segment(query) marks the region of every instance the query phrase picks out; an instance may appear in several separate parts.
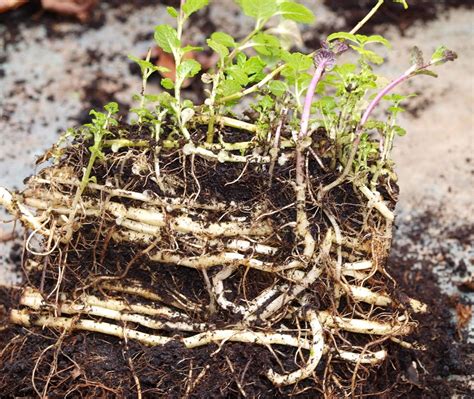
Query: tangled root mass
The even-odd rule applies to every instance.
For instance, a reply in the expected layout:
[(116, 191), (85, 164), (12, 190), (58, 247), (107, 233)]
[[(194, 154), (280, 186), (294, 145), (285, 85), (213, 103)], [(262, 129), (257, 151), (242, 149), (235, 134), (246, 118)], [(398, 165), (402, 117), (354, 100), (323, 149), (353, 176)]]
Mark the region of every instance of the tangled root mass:
[(380, 182), (382, 198), (362, 192), (354, 182), (343, 183), (321, 198), (318, 190), (337, 178), (338, 173), (317, 149), (303, 152), (304, 182), (298, 182), (294, 149), (282, 150), (272, 167), (261, 157), (248, 158), (246, 162), (221, 162), (204, 151), (152, 150), (157, 144), (148, 142), (146, 149), (129, 147), (106, 151), (105, 157), (94, 165), (93, 179), (82, 194), (74, 218), (70, 221), (72, 203), (88, 158), (87, 147), (80, 143), (67, 147), (59, 164), (47, 167), (29, 179), (26, 190), (15, 195), (3, 194), (3, 204), (33, 230), (25, 244), (26, 286), (14, 291), (14, 299), (7, 305), (7, 342), (0, 355), (4, 376), (0, 381), (2, 392), (18, 394), (11, 384), (15, 367), (22, 369), (23, 380), (15, 385), (28, 393), (58, 397), (75, 392), (83, 397), (160, 397), (272, 397), (362, 394), (380, 367), (387, 367), (393, 345), (413, 348), (409, 337), (415, 326), (411, 314), (427, 310), (422, 303), (398, 294), (385, 266), (391, 241), (392, 219), (389, 215), (396, 203), (396, 185), (391, 181)]

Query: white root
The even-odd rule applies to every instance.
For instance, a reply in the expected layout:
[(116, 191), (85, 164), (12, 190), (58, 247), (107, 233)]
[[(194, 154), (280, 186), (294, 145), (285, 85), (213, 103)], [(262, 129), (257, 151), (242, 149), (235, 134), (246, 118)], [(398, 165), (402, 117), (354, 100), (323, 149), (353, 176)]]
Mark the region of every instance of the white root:
[(310, 324), (312, 335), (313, 336), (311, 344), (309, 357), (306, 365), (302, 367), (298, 370), (286, 375), (279, 374), (270, 369), (267, 373), (267, 377), (271, 380), (274, 385), (278, 386), (291, 385), (309, 377), (315, 370), (323, 354), (324, 346), (324, 342), (323, 331), (317, 315), (315, 311), (309, 310), (306, 316)]
[[(125, 313), (100, 306), (81, 303), (72, 303), (69, 301), (61, 303), (57, 309), (60, 313), (71, 314), (85, 314), (85, 315), (101, 317), (124, 322), (132, 322), (153, 329), (164, 329), (184, 331), (203, 331), (209, 329), (208, 325), (201, 323), (194, 323), (179, 321), (159, 321), (144, 315), (129, 313)], [(54, 305), (49, 304), (44, 300), (39, 292), (34, 292), (30, 291), (24, 293), (20, 300), (20, 304), (27, 306), (35, 310), (40, 310)]]
[(275, 287), (272, 290), (264, 292), (254, 299), (249, 308), (253, 310), (256, 308), (256, 304), (264, 304), (270, 296), (271, 291), (274, 295), (283, 292), (278, 297), (268, 304), (257, 317), (248, 311), (244, 317), (247, 322), (259, 318), (265, 320), (277, 312), (288, 303), (295, 298), (309, 286), (314, 283), (321, 274), (323, 269), (320, 264), (329, 254), (332, 242), (332, 230), (330, 229), (327, 233), (325, 238), (321, 246), (319, 254), (312, 262), (313, 265), (307, 273), (297, 270), (289, 272), (288, 278), (294, 282), (293, 286), (288, 284)]
[(222, 330), (208, 331), (189, 337), (183, 339), (184, 345), (188, 348), (194, 348), (212, 343), (223, 342), (229, 341), (234, 342), (250, 343), (268, 346), (269, 345), (283, 345), (306, 349), (310, 349), (311, 344), (307, 339), (297, 338), (287, 334), (261, 332), (257, 332), (248, 330), (240, 330), (224, 329)]
[[(394, 303), (388, 295), (374, 292), (367, 288), (359, 286), (349, 285), (345, 285), (346, 289), (348, 289), (353, 298), (357, 302), (363, 302), (374, 305), (379, 306), (388, 306)], [(408, 299), (410, 306), (414, 312), (419, 313), (423, 313), (427, 312), (427, 305), (415, 299)]]
[(20, 310), (12, 309), (10, 312), (10, 322), (28, 327), (35, 325), (45, 328), (65, 329), (69, 331), (80, 330), (101, 333), (117, 337), (122, 339), (126, 338), (135, 340), (149, 346), (164, 345), (171, 341), (173, 338), (144, 333), (127, 328), (108, 323), (82, 319), (59, 317), (47, 316), (34, 314), (30, 314), (27, 310)]
[[(30, 313), (27, 309), (19, 310), (13, 308), (10, 312), (10, 319), (12, 323), (29, 327), (34, 325), (44, 328), (65, 329), (70, 331), (77, 330), (82, 330), (100, 333), (117, 337), (123, 339), (132, 339), (148, 346), (164, 345), (171, 342), (174, 338), (144, 333), (110, 323), (100, 322), (85, 319), (47, 316)], [(183, 339), (184, 345), (189, 349), (209, 344), (225, 341), (239, 342), (269, 346), (274, 344), (290, 346), (307, 350), (311, 350), (313, 344), (306, 339), (298, 338), (285, 334), (257, 332), (246, 330), (216, 330), (202, 333)], [(341, 350), (337, 350), (336, 355), (340, 358), (355, 363), (377, 365), (386, 358), (387, 352), (384, 350), (362, 354)], [(331, 350), (327, 345), (322, 352), (326, 353)]]
[(224, 295), (224, 286), (223, 281), (232, 275), (237, 268), (236, 266), (226, 266), (213, 277), (212, 282), (212, 290), (217, 302), (223, 309), (231, 311), (235, 313), (241, 314), (245, 311), (245, 307), (237, 305), (226, 299)]
[(221, 265), (238, 266), (243, 266), (271, 273), (276, 273), (288, 269), (297, 267), (301, 263), (296, 261), (288, 263), (287, 265), (277, 266), (270, 262), (264, 262), (254, 258), (250, 258), (243, 254), (232, 252), (222, 252), (216, 255), (207, 255), (188, 257), (173, 254), (168, 251), (158, 251), (150, 255), (150, 259), (157, 262), (174, 264), (178, 266), (183, 266), (198, 269), (205, 269)]
[(4, 187), (0, 187), (0, 205), (4, 207), (10, 214), (17, 217), (27, 226), (33, 230), (45, 236), (49, 236), (51, 234), (49, 229), (44, 228), (43, 221), (37, 217), (32, 214), (30, 210), (26, 207), (6, 189)]
[(189, 319), (188, 315), (171, 309), (163, 305), (157, 306), (130, 303), (120, 300), (112, 299), (108, 298), (104, 300), (91, 295), (80, 296), (80, 301), (87, 305), (94, 306), (98, 306), (121, 312), (135, 312), (141, 314), (157, 317), (173, 318), (180, 319)]
[(318, 313), (319, 321), (326, 327), (331, 328), (338, 328), (342, 330), (355, 333), (379, 335), (406, 335), (412, 332), (413, 328), (413, 325), (407, 324), (393, 324), (361, 319), (353, 319), (345, 317), (333, 316), (327, 311), (322, 311)]
[[(198, 248), (204, 249), (207, 247), (211, 248), (216, 251), (221, 251), (224, 249), (252, 254), (267, 255), (273, 255), (277, 253), (278, 248), (271, 246), (252, 242), (248, 240), (240, 239), (223, 240), (217, 239), (208, 240), (206, 239), (199, 239), (198, 237), (192, 236), (194, 244), (192, 244)], [(140, 227), (136, 227), (129, 224), (125, 226), (123, 220), (121, 225), (130, 229), (131, 230), (122, 230), (115, 232), (112, 236), (112, 240), (120, 242), (126, 242), (149, 243), (156, 239), (156, 235), (146, 233), (138, 231)], [(298, 266), (292, 264), (291, 266), (286, 266), (285, 269)], [(158, 234), (157, 229), (152, 232)], [(186, 239), (185, 235), (182, 239)]]
[(378, 364), (385, 360), (388, 354), (386, 350), (382, 350), (375, 352), (370, 352), (361, 354), (347, 351), (337, 351), (337, 355), (340, 359), (354, 363), (373, 365)]
[(118, 282), (110, 283), (112, 282), (102, 282), (101, 287), (102, 289), (125, 293), (139, 296), (152, 301), (156, 301), (169, 304), (179, 309), (186, 310), (195, 313), (200, 313), (203, 309), (200, 304), (194, 303), (189, 300), (184, 301), (180, 299), (175, 294), (173, 297), (172, 293), (168, 294), (174, 298), (171, 300), (167, 300), (161, 296), (154, 292), (148, 289), (141, 287), (138, 282), (130, 282), (126, 283)]
[(369, 289), (364, 287), (344, 284), (345, 289), (348, 291), (356, 302), (363, 302), (374, 305), (379, 306), (389, 306), (392, 302), (391, 298), (387, 295), (374, 292)]
[(216, 160), (221, 163), (229, 162), (232, 163), (260, 163), (267, 164), (270, 160), (270, 156), (252, 155), (243, 156), (241, 155), (236, 155), (225, 150), (221, 150), (217, 153), (202, 147), (197, 147), (192, 143), (188, 142), (182, 149), (184, 155), (198, 155), (203, 158), (209, 160), (215, 161)]
[(383, 200), (380, 193), (376, 191), (372, 191), (366, 186), (362, 184), (357, 184), (357, 186), (362, 193), (369, 201), (369, 207), (372, 206), (379, 211), (381, 215), (387, 219), (388, 221), (393, 222), (394, 220), (394, 216), (393, 212), (389, 209)]
[[(123, 204), (111, 201), (105, 202), (98, 204), (97, 201), (87, 200), (82, 202), (82, 206), (78, 209), (77, 213), (87, 216), (98, 216), (102, 215), (104, 211), (111, 213), (116, 219), (117, 224), (123, 224), (129, 220), (135, 223), (136, 226), (141, 226), (142, 231), (138, 227), (134, 227), (133, 230), (143, 233), (155, 235), (160, 233), (160, 229), (153, 229), (151, 226), (158, 228), (166, 227), (181, 233), (191, 233), (211, 237), (259, 236), (267, 236), (271, 234), (273, 230), (268, 221), (260, 221), (257, 226), (242, 222), (229, 222), (211, 223), (207, 225), (204, 221), (194, 221), (191, 217), (182, 215), (171, 218), (167, 218), (160, 210), (151, 208), (144, 209), (131, 207), (127, 207)], [(53, 198), (45, 192), (41, 192), (41, 196), (45, 196), (46, 200), (30, 197), (24, 197), (25, 204), (40, 210), (49, 210), (63, 215), (68, 214), (70, 210), (68, 197), (64, 196), (60, 198)], [(60, 204), (51, 204), (52, 199), (57, 200)]]
[(365, 260), (363, 261), (347, 263), (344, 263), (342, 267), (343, 272), (346, 271), (357, 271), (368, 270), (372, 270), (373, 264), (373, 262), (369, 260)]
[[(217, 202), (215, 203), (205, 204), (181, 198), (163, 197), (159, 197), (153, 193), (145, 192), (141, 193), (128, 190), (120, 189), (91, 182), (86, 186), (88, 190), (100, 191), (110, 195), (111, 199), (113, 197), (126, 198), (152, 205), (163, 207), (170, 209), (196, 208), (200, 209), (218, 211), (226, 211), (233, 206), (231, 205)], [(51, 177), (48, 179), (37, 177), (32, 178), (31, 183), (51, 185), (52, 183), (76, 187), (80, 185), (80, 181), (74, 177), (68, 178), (60, 177), (55, 173), (48, 171)], [(30, 192), (26, 191), (24, 195), (28, 196)]]
[[(278, 250), (278, 248), (262, 244), (254, 243), (246, 240), (238, 239), (232, 239), (224, 244), (226, 248), (238, 251), (255, 253), (259, 254), (268, 255), (274, 255)], [(209, 245), (214, 245), (219, 242), (214, 241), (210, 241)]]

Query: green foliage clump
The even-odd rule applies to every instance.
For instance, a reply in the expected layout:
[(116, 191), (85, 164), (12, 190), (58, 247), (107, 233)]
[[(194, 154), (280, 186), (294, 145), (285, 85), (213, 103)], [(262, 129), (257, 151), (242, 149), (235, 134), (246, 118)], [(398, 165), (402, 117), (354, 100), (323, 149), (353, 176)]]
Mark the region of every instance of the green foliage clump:
[[(167, 7), (168, 14), (175, 19), (175, 27), (167, 24), (156, 26), (154, 34), (155, 43), (174, 58), (176, 79), (162, 78), (161, 85), (166, 90), (156, 95), (146, 94), (147, 81), (154, 72), (170, 72), (150, 62), (150, 52), (145, 60), (130, 56), (140, 67), (142, 75), (142, 91), (136, 98), (140, 104), (132, 110), (138, 117), (135, 123), (148, 126), (155, 140), (164, 140), (172, 146), (183, 146), (190, 143), (205, 147), (214, 146), (218, 143), (225, 149), (229, 147), (220, 135), (220, 126), (227, 125), (251, 131), (256, 137), (240, 150), (244, 156), (258, 146), (268, 148), (265, 143), (271, 142), (277, 125), (285, 114), (286, 131), (291, 131), (292, 145), (297, 146), (299, 141), (309, 137), (319, 128), (323, 128), (335, 149), (333, 166), (341, 165), (344, 169), (343, 176), (353, 174), (364, 180), (371, 174), (373, 187), (379, 175), (391, 166), (390, 153), (394, 137), (405, 135), (405, 130), (397, 125), (397, 117), (403, 110), (403, 103), (409, 96), (389, 93), (400, 83), (416, 75), (423, 74), (437, 76), (428, 68), (456, 58), (456, 54), (443, 47), (438, 48), (429, 61), (425, 62), (419, 48), (413, 49), (411, 67), (399, 77), (388, 84), (373, 69), (384, 62), (383, 50), (392, 46), (383, 36), (357, 33), (384, 1), (379, 0), (370, 13), (350, 32), (335, 32), (321, 42), (321, 49), (308, 55), (294, 50), (276, 29), (267, 29), (268, 21), (313, 24), (315, 17), (312, 11), (303, 5), (293, 1), (255, 0), (236, 0), (245, 15), (254, 20), (254, 29), (244, 38), (235, 38), (224, 32), (213, 32), (202, 48), (186, 44), (183, 33), (190, 16), (208, 5), (208, 0), (186, 0), (179, 9)], [(85, 128), (93, 135), (95, 144), (90, 148), (93, 159), (99, 158), (106, 123), (116, 123), (109, 117), (94, 112), (94, 122)], [(200, 105), (182, 97), (183, 82), (199, 75), (205, 86), (206, 100)], [(215, 54), (216, 66), (202, 74), (202, 65), (187, 53), (209, 51)], [(244, 101), (254, 114), (250, 123), (237, 119), (235, 110)], [(386, 114), (375, 118), (372, 111), (382, 101), (389, 103)], [(193, 137), (192, 127), (205, 125), (208, 132), (205, 139)], [(338, 55), (347, 50), (353, 54), (351, 62), (340, 62)], [(167, 121), (166, 137), (163, 137), (163, 121)], [(407, 8), (406, 1), (393, 0)]]

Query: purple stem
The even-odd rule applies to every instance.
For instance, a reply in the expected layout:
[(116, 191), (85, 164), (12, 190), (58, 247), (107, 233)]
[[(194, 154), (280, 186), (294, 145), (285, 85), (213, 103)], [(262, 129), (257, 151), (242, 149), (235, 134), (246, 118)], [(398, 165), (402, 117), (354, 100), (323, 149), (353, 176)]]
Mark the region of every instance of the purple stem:
[(394, 80), (377, 94), (377, 95), (371, 102), (365, 111), (357, 127), (355, 140), (353, 141), (351, 150), (349, 157), (342, 173), (336, 180), (322, 188), (320, 192), (320, 196), (342, 183), (351, 170), (353, 162), (357, 153), (361, 138), (361, 132), (370, 115), (375, 108), (384, 96), (399, 84), (410, 78), (414, 70), (411, 68), (398, 78)]
[(385, 95), (389, 93), (394, 87), (406, 80), (412, 75), (407, 71), (402, 75), (398, 78), (394, 80), (381, 91), (377, 95), (368, 106), (361, 119), (358, 126), (357, 132), (360, 132), (361, 128), (365, 125), (370, 115), (374, 109)]
[(323, 74), (325, 70), (327, 63), (326, 61), (322, 61), (318, 66), (309, 85), (305, 99), (303, 111), (301, 119), (301, 126), (299, 135), (299, 139), (303, 139), (307, 134), (309, 123), (312, 102), (314, 94), (316, 90), (317, 85)]

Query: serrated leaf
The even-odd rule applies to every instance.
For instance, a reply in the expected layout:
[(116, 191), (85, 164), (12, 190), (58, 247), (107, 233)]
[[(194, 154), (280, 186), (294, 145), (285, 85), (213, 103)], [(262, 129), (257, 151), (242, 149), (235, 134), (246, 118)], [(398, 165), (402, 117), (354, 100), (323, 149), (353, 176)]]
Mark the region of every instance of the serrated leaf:
[(344, 64), (335, 66), (334, 71), (335, 72), (339, 74), (344, 78), (347, 78), (348, 75), (354, 73), (354, 72), (356, 69), (356, 65), (351, 63), (346, 63)]
[(220, 58), (225, 58), (228, 54), (229, 56), (229, 51), (227, 47), (224, 45), (215, 41), (216, 40), (211, 39), (207, 39), (207, 43), (210, 48), (220, 56)]
[(350, 45), (351, 48), (356, 51), (369, 62), (379, 65), (383, 63), (384, 59), (373, 51), (364, 49), (363, 47)]
[(259, 33), (254, 36), (253, 40), (255, 52), (256, 51), (262, 55), (271, 56), (277, 55), (280, 49), (280, 44), (279, 40), (275, 36), (264, 33)]
[(405, 112), (405, 109), (401, 107), (392, 106), (388, 108), (388, 111), (393, 113), (396, 114), (403, 112)]
[(315, 18), (311, 10), (304, 6), (304, 5), (288, 1), (285, 1), (280, 4), (280, 11), (279, 13), (283, 18), (292, 20), (297, 22), (309, 24), (313, 23)]
[(160, 25), (155, 28), (154, 38), (159, 47), (165, 52), (172, 53), (176, 51), (180, 48), (181, 44), (179, 38), (178, 40), (177, 32), (174, 28), (169, 25)]
[(174, 87), (174, 82), (169, 78), (165, 78), (161, 80), (161, 83), (162, 87), (168, 90), (172, 90)]
[(317, 103), (324, 111), (329, 112), (336, 108), (337, 106), (337, 104), (335, 100), (332, 96), (325, 96), (321, 98)]
[(178, 17), (178, 13), (176, 9), (173, 7), (170, 6), (166, 8), (167, 11), (170, 16), (174, 18)]
[(416, 66), (418, 68), (422, 67), (424, 65), (423, 54), (421, 50), (416, 46), (414, 46), (411, 50), (410, 58), (411, 64), (412, 65)]
[(378, 43), (383, 45), (388, 48), (391, 48), (391, 45), (389, 41), (382, 36), (380, 35), (371, 35), (366, 38), (363, 44)]
[(186, 17), (188, 17), (192, 14), (203, 8), (207, 5), (208, 5), (208, 0), (186, 0), (186, 1), (182, 7), (182, 9)]
[(448, 49), (444, 46), (441, 46), (436, 49), (431, 58), (431, 63), (434, 65), (439, 65), (444, 63), (448, 61), (453, 61), (457, 58), (457, 54), (454, 52)]
[(238, 82), (234, 80), (229, 80), (227, 79), (222, 82), (219, 87), (220, 94), (224, 97), (229, 96), (236, 93), (241, 91), (243, 89), (242, 88)]
[(229, 76), (234, 80), (238, 82), (241, 86), (245, 86), (249, 83), (249, 79), (247, 74), (242, 69), (237, 66), (233, 65), (235, 66), (232, 66), (226, 70), (227, 75)]
[(179, 64), (176, 71), (177, 75), (177, 80), (181, 80), (182, 81), (187, 78), (195, 76), (201, 69), (201, 64), (198, 62), (194, 60), (190, 59), (188, 59)]
[(242, 8), (245, 15), (252, 17), (258, 20), (261, 19), (265, 20), (268, 19), (277, 13), (278, 9), (278, 3), (274, 0), (241, 0), (240, 4)]
[(143, 74), (146, 69), (153, 69), (154, 67), (154, 65), (149, 61), (144, 60), (136, 57), (132, 55), (128, 55), (128, 58), (138, 64)]
[(114, 114), (118, 112), (119, 110), (119, 108), (118, 103), (114, 102), (110, 102), (104, 106), (104, 109), (111, 114)]
[(286, 84), (281, 81), (275, 80), (273, 80), (269, 82), (268, 87), (271, 93), (276, 96), (278, 97), (284, 94), (287, 90), (288, 89)]
[(129, 54), (128, 58), (137, 63), (139, 66), (141, 70), (142, 74), (144, 74), (147, 70), (151, 71), (168, 72), (169, 72), (169, 69), (165, 67), (155, 65), (149, 61), (140, 59)]
[(216, 42), (224, 46), (229, 47), (236, 47), (236, 43), (233, 37), (223, 32), (215, 32), (211, 34), (211, 39)]
[(195, 51), (201, 51), (204, 49), (201, 47), (194, 46), (188, 45), (181, 49), (181, 54), (184, 54), (188, 52)]
[(331, 41), (335, 40), (340, 39), (351, 41), (355, 43), (359, 43), (358, 38), (357, 40), (356, 35), (345, 32), (335, 32), (327, 37), (327, 41)]
[(266, 64), (260, 57), (256, 56), (253, 56), (248, 59), (244, 62), (243, 68), (247, 75), (252, 75), (260, 73), (262, 71)]
[(298, 52), (293, 53), (287, 53), (283, 54), (283, 58), (287, 65), (291, 67), (296, 71), (305, 71), (311, 67), (313, 62), (312, 57)]
[(401, 137), (406, 135), (406, 130), (396, 125), (392, 127), (394, 128), (393, 129), (396, 134)]

